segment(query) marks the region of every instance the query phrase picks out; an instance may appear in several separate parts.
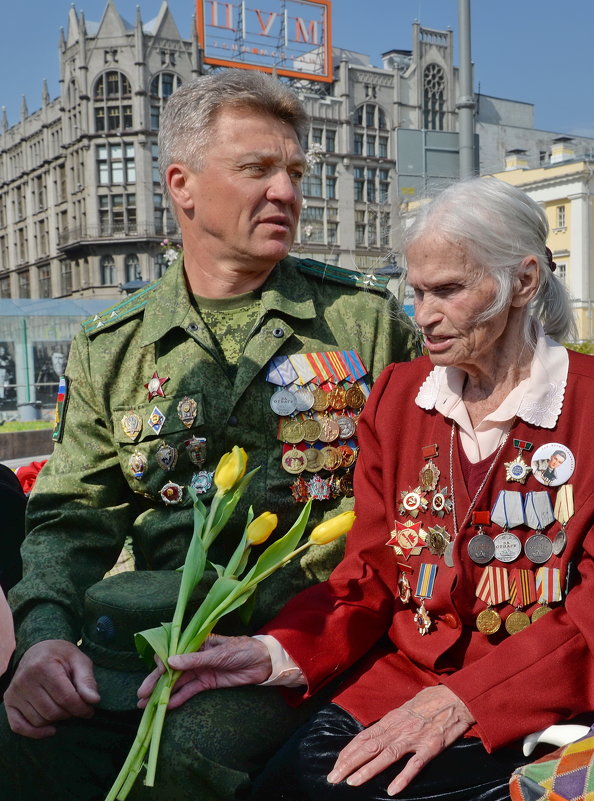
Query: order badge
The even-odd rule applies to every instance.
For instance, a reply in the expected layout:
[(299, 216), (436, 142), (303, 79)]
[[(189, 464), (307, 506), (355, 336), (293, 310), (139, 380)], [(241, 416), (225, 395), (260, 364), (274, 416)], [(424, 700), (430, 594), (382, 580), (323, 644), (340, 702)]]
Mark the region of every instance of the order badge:
[(531, 467), (534, 477), (542, 484), (546, 486), (558, 486), (566, 483), (571, 477), (575, 469), (575, 459), (573, 454), (567, 446), (557, 443), (546, 443), (535, 451), (531, 461)]

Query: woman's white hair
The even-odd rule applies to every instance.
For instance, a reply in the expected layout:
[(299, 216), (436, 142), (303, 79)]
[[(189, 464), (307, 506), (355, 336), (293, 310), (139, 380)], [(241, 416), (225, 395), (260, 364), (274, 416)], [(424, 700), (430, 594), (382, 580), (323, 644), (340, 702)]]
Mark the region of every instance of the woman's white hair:
[(544, 210), (524, 192), (500, 180), (489, 177), (468, 179), (451, 185), (431, 202), (421, 208), (411, 227), (404, 234), (403, 248), (404, 252), (416, 241), (427, 236), (438, 236), (462, 247), (496, 281), (497, 291), (494, 301), (477, 322), (486, 320), (502, 311), (510, 302), (514, 278), (525, 259), (530, 256), (536, 257), (540, 267), (540, 279), (538, 291), (525, 313), (523, 330), (526, 343), (535, 344), (531, 317), (539, 319), (548, 335), (557, 340), (563, 340), (574, 333), (575, 325), (568, 294), (563, 284), (553, 274), (546, 244), (549, 227)]

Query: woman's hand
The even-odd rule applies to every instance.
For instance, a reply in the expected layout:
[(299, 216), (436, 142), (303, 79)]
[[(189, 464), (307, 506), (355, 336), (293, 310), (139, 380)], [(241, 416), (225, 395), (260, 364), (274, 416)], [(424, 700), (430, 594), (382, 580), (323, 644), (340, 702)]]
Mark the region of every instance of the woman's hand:
[[(273, 669), (267, 647), (259, 640), (244, 636), (236, 637), (226, 637), (218, 635), (210, 635), (198, 652), (170, 657), (169, 665), (172, 669), (183, 672), (174, 687), (168, 707), (172, 709), (177, 708), (194, 695), (205, 690), (260, 683), (268, 679)], [(138, 690), (139, 706), (144, 707), (157, 681), (165, 668), (158, 659), (158, 666), (144, 681)]]
[(327, 777), (329, 782), (338, 783), (346, 779), (348, 785), (359, 786), (378, 774), (407, 754), (413, 754), (402, 770), (390, 784), (387, 790), (389, 795), (395, 795), (404, 789), (426, 764), (466, 732), (475, 721), (467, 708), (457, 696), (445, 686), (440, 685), (423, 690), (399, 708), (391, 711), (377, 722), (358, 734), (340, 753), (332, 771)]

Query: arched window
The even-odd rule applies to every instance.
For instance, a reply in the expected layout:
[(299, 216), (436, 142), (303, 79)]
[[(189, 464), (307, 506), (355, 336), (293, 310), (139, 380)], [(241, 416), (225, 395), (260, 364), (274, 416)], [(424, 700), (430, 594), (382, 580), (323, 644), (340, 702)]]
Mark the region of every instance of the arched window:
[(105, 255), (101, 257), (100, 264), (100, 280), (102, 285), (114, 285), (116, 282), (116, 271), (114, 258), (110, 255)]
[(160, 116), (169, 97), (182, 83), (181, 78), (176, 74), (168, 72), (161, 72), (152, 79), (150, 86), (151, 118), (151, 130), (159, 130)]
[(424, 97), (423, 106), (424, 128), (430, 130), (444, 130), (444, 121), (445, 115), (444, 111), (445, 101), (445, 75), (443, 69), (435, 63), (431, 63), (425, 68), (424, 75)]
[(132, 94), (130, 82), (123, 72), (112, 70), (100, 75), (95, 85), (93, 98), (94, 102), (95, 126), (96, 132), (125, 130), (133, 128), (132, 101)]
[(126, 255), (125, 260), (125, 278), (126, 282), (137, 280), (142, 280), (142, 276), (138, 256), (136, 253)]

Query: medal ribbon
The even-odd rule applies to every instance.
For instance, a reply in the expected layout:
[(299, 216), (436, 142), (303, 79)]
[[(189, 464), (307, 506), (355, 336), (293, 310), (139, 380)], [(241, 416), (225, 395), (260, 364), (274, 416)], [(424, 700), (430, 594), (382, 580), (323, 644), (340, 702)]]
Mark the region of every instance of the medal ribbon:
[(422, 563), (419, 569), (419, 574), (416, 587), (415, 596), (423, 599), (432, 597), (434, 585), (437, 573), (438, 566), (436, 564)]
[(531, 570), (523, 569), (512, 569), (510, 572), (510, 603), (517, 607), (522, 607), (527, 606), (535, 602), (536, 598), (536, 586), (534, 574)]
[(321, 353), (307, 353), (306, 357), (317, 379), (320, 384), (324, 383), (333, 377), (330, 371), (326, 366), (321, 358)]
[(320, 353), (329, 369), (330, 369), (335, 380), (338, 383), (348, 377), (349, 371), (341, 357), (340, 353), (335, 351)]
[(352, 382), (356, 381), (366, 375), (368, 371), (363, 364), (356, 350), (351, 350), (347, 351), (343, 351), (342, 355), (345, 365), (349, 371), (349, 377)]
[(290, 362), (297, 374), (297, 382), (300, 384), (305, 385), (312, 381), (314, 381), (316, 377), (316, 373), (312, 368), (307, 358), (308, 354), (294, 354), (288, 357)]
[(506, 530), (525, 524), (525, 515), (522, 494), (516, 491), (501, 490), (491, 512), (491, 520)]
[(496, 605), (504, 602), (509, 599), (509, 586), (508, 573), (506, 568), (488, 566), (483, 572), (475, 592), (476, 596), (488, 605)]
[(563, 529), (569, 520), (570, 520), (574, 513), (573, 488), (571, 484), (567, 484), (559, 487), (556, 498), (554, 510), (555, 519), (560, 523)]
[(539, 567), (536, 572), (536, 583), (537, 599), (539, 603), (554, 602), (562, 601), (562, 594), (560, 580), (560, 568), (555, 568)]
[(276, 356), (269, 360), (266, 379), (270, 383), (281, 386), (286, 386), (294, 382), (299, 377), (287, 356)]
[(540, 491), (536, 492), (530, 492), (526, 493), (525, 502), (525, 511), (526, 525), (535, 530), (540, 531), (553, 522), (554, 518), (550, 497), (548, 491)]

